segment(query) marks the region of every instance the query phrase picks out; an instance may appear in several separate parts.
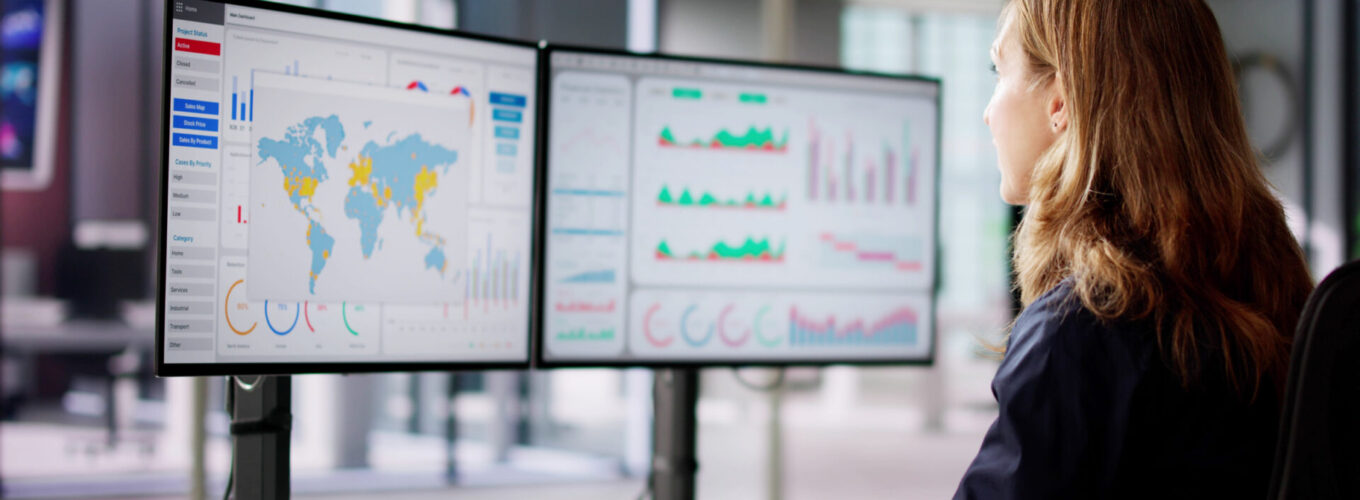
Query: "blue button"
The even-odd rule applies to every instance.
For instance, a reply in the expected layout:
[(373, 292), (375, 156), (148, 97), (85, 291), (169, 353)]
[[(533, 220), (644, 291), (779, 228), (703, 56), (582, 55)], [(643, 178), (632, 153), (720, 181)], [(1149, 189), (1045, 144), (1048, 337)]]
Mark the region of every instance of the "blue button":
[(521, 136), (518, 128), (514, 127), (497, 126), (495, 129), (495, 137), (502, 139), (517, 139)]
[(500, 108), (495, 108), (493, 111), (493, 120), (517, 123), (522, 123), (522, 114), (520, 111)]
[(490, 95), (490, 102), (494, 105), (501, 105), (517, 107), (525, 107), (527, 103), (526, 97), (522, 95), (511, 94), (492, 92)]
[(515, 156), (517, 152), (517, 148), (515, 144), (511, 143), (501, 143), (497, 145), (497, 154), (501, 156)]
[(187, 147), (210, 149), (217, 149), (217, 144), (218, 138), (214, 136), (208, 136), (176, 133), (172, 135), (172, 144), (176, 146)]
[(219, 120), (215, 119), (178, 115), (174, 115), (172, 121), (172, 128), (176, 128), (212, 132), (218, 131), (218, 126)]
[(176, 98), (174, 98), (172, 107), (173, 111), (215, 115), (219, 114), (219, 103), (215, 102)]

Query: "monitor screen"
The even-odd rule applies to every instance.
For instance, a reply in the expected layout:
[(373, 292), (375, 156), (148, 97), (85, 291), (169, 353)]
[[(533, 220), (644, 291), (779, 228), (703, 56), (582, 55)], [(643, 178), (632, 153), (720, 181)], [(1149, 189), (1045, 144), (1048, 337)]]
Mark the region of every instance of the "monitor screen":
[(535, 167), (535, 121), (538, 50), (531, 44), (499, 41), (284, 6), (175, 0), (167, 21), (165, 146), (158, 370), (163, 374), (272, 373), (425, 369), (467, 366), (526, 366), (528, 362)]
[(42, 190), (47, 188), (53, 175), (53, 145), (57, 122), (57, 98), (61, 79), (64, 2), (55, 0), (8, 0), (0, 3), (0, 188), (19, 190)]
[(546, 365), (792, 364), (930, 362), (932, 355), (936, 233), (936, 175), (938, 160), (939, 85), (934, 79), (886, 77), (826, 70), (555, 48), (547, 57), (545, 152), (547, 157), (540, 360)]

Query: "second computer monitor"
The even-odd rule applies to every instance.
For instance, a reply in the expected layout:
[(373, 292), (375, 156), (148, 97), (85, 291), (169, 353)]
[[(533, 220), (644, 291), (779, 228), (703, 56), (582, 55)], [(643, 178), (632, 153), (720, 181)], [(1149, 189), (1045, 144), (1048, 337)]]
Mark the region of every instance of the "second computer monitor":
[(613, 365), (893, 363), (930, 362), (933, 352), (933, 296), (936, 262), (939, 81), (926, 78), (899, 78), (825, 70), (558, 48), (548, 54), (546, 140), (547, 168), (539, 361), (546, 366)]

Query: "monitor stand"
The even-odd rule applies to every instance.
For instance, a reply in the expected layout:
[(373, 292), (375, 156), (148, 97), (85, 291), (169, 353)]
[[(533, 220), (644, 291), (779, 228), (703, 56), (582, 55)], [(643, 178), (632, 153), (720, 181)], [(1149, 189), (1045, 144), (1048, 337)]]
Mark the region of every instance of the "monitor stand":
[[(232, 418), (234, 491), (237, 498), (256, 498), (264, 500), (285, 500), (290, 498), (290, 484), (291, 378), (287, 376), (260, 376), (251, 381), (251, 377), (233, 377), (231, 387), (233, 402), (231, 410)], [(696, 455), (697, 417), (696, 413), (699, 388), (699, 372), (695, 367), (657, 370), (654, 385), (654, 447), (649, 487), (655, 500), (693, 500), (695, 496), (695, 479), (698, 468)]]
[(696, 455), (697, 419), (696, 411), (699, 389), (699, 372), (695, 367), (656, 370), (654, 380), (654, 416), (653, 455), (649, 486), (653, 498), (657, 500), (691, 500), (695, 498), (695, 478), (698, 468)]
[(290, 475), (291, 377), (287, 376), (231, 377), (232, 405), (232, 420), (230, 431), (233, 438), (233, 476), (235, 497), (268, 500), (287, 500), (290, 496)]

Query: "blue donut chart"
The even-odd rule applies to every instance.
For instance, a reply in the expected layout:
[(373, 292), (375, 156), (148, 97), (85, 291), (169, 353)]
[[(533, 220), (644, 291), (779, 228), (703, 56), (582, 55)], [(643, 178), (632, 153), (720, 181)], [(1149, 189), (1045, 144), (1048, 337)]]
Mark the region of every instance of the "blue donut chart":
[(267, 299), (264, 304), (264, 315), (268, 328), (277, 335), (284, 336), (290, 333), (297, 326), (299, 318), (301, 317), (301, 303), (295, 303), (295, 316), (290, 326), (285, 330), (281, 331), (275, 327), (270, 319), (269, 308), (269, 302)]
[(685, 342), (691, 346), (697, 348), (705, 345), (714, 337), (716, 330), (716, 325), (710, 324), (704, 337), (697, 339), (692, 338), (689, 331), (688, 320), (692, 313), (698, 309), (699, 305), (692, 305), (685, 310), (680, 319), (680, 323), (681, 335)]

